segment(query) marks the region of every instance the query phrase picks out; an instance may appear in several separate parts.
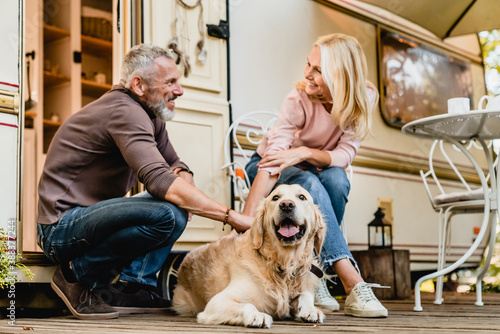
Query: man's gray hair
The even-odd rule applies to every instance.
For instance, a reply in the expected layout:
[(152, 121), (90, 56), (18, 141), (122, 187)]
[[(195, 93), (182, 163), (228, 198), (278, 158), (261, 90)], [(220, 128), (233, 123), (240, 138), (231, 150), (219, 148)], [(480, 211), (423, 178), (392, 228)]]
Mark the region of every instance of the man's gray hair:
[(174, 58), (170, 52), (160, 47), (149, 44), (140, 44), (131, 48), (124, 58), (121, 70), (120, 84), (126, 88), (131, 89), (131, 79), (135, 76), (141, 76), (148, 84), (156, 72), (155, 59), (162, 56), (163, 56), (173, 60)]

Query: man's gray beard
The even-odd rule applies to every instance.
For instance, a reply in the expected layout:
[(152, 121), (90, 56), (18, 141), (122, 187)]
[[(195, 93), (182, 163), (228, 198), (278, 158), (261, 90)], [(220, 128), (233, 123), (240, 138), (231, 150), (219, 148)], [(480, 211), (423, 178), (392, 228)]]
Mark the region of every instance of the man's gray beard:
[(171, 110), (166, 107), (166, 103), (165, 101), (161, 101), (155, 104), (149, 104), (148, 102), (148, 107), (150, 108), (157, 118), (166, 122), (170, 121), (174, 118), (175, 114), (175, 110)]
[(175, 114), (175, 111), (169, 109), (165, 107), (165, 108), (162, 109), (157, 111), (153, 110), (153, 111), (158, 118), (166, 122), (169, 121), (170, 121), (174, 118)]

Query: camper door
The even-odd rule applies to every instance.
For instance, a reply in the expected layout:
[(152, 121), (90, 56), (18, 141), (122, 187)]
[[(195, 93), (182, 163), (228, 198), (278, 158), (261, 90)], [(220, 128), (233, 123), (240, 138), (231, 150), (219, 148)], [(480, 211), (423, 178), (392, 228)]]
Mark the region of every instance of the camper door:
[(0, 45), (2, 49), (0, 53), (0, 181), (0, 226), (7, 235), (10, 241), (16, 241), (16, 232), (20, 215), (21, 150), (24, 108), (23, 107), (21, 89), (22, 68), (20, 60), (24, 52), (22, 34), (23, 30), (21, 20), (23, 8), (23, 0), (3, 0), (0, 12)]

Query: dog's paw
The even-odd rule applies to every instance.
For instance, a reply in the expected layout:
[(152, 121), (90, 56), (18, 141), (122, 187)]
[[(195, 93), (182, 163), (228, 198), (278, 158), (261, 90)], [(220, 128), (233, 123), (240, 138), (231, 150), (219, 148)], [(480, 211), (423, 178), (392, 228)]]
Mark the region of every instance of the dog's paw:
[(298, 320), (301, 320), (305, 322), (318, 323), (323, 323), (323, 321), (325, 317), (324, 313), (320, 310), (313, 306), (305, 306), (300, 308), (299, 313), (294, 317)]
[(268, 314), (257, 311), (252, 311), (245, 317), (244, 321), (244, 325), (247, 327), (266, 328), (270, 328), (273, 321), (272, 317)]

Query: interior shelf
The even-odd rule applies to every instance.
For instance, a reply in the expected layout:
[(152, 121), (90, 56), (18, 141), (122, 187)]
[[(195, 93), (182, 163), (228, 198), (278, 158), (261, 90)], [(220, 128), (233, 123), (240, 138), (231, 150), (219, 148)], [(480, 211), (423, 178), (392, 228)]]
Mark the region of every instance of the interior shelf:
[(103, 56), (107, 57), (111, 55), (112, 51), (112, 42), (110, 41), (84, 35), (81, 36), (82, 50), (83, 52), (90, 53), (99, 56)]
[(54, 74), (50, 72), (46, 71), (43, 72), (44, 82), (44, 86), (47, 87), (56, 85), (68, 82), (70, 81), (70, 77), (60, 74)]
[(43, 28), (44, 38), (44, 43), (49, 43), (53, 41), (61, 39), (70, 36), (70, 32), (66, 30), (62, 29), (58, 27), (44, 24)]
[(112, 85), (108, 84), (100, 84), (89, 80), (83, 79), (81, 80), (82, 84), (82, 93), (85, 95), (95, 96), (99, 96), (103, 94), (112, 88)]
[(60, 121), (53, 121), (49, 119), (43, 119), (43, 123), (45, 127), (50, 128), (57, 128), (61, 126), (62, 124), (62, 122)]
[[(43, 102), (39, 116), (40, 120), (34, 121), (34, 116), (28, 115), (27, 126), (41, 127), (43, 138), (43, 152), (46, 152), (54, 135), (64, 120), (84, 106), (93, 101), (112, 88), (112, 84), (99, 84), (93, 80), (96, 75), (101, 74), (111, 83), (112, 79), (113, 55), (113, 45), (112, 41), (97, 37), (89, 36), (94, 33), (98, 36), (105, 37), (101, 32), (103, 23), (99, 20), (91, 20), (87, 35), (82, 34), (84, 25), (83, 7), (94, 8), (88, 16), (92, 18), (100, 11), (111, 13), (113, 0), (67, 0), (58, 4), (57, 9), (47, 18), (51, 21), (43, 23), (43, 33), (40, 53), (44, 57), (38, 69), (43, 79)], [(40, 16), (44, 14), (44, 9), (51, 8), (53, 0), (38, 0), (42, 5), (37, 12)], [(50, 115), (58, 114), (59, 118), (57, 122), (52, 121)], [(30, 8), (36, 12), (36, 8)]]

